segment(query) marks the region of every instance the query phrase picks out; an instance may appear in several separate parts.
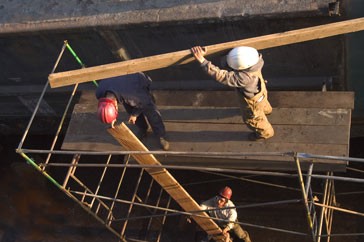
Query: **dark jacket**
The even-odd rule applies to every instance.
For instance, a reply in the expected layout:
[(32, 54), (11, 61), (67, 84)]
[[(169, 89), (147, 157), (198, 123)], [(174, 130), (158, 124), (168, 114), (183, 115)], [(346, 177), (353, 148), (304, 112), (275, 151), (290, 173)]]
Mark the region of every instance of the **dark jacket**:
[(131, 74), (115, 77), (104, 79), (99, 82), (99, 85), (96, 91), (96, 95), (97, 99), (101, 98), (106, 96), (106, 92), (112, 92), (116, 97), (119, 103), (125, 102), (127, 104), (133, 107), (132, 115), (138, 116), (143, 110), (147, 106), (154, 103), (150, 91), (151, 79), (143, 73), (134, 73), (136, 74)]

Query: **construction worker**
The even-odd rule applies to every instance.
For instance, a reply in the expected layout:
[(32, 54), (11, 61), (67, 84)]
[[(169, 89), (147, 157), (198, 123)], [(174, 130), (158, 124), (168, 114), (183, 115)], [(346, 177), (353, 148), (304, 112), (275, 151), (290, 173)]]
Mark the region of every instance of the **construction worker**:
[(195, 58), (201, 65), (204, 71), (215, 80), (225, 85), (235, 87), (239, 96), (243, 120), (253, 132), (248, 137), (250, 141), (264, 140), (274, 136), (274, 131), (266, 116), (272, 112), (272, 108), (268, 100), (266, 85), (261, 72), (264, 62), (257, 50), (251, 47), (243, 46), (232, 49), (226, 57), (226, 61), (230, 70), (221, 69), (205, 59), (204, 55), (207, 53), (207, 49), (198, 46), (190, 48)]
[(246, 242), (251, 242), (250, 237), (247, 231), (243, 230), (241, 226), (237, 222), (237, 212), (234, 203), (230, 200), (232, 195), (232, 191), (230, 187), (227, 186), (219, 191), (218, 195), (206, 201), (202, 202), (200, 206), (202, 210), (207, 210), (210, 217), (221, 219), (216, 221), (216, 222), (222, 230), (223, 236), (224, 234), (228, 240), (230, 237), (229, 231), (233, 231), (236, 237), (245, 241)]
[(126, 111), (130, 115), (128, 122), (137, 126), (139, 130), (138, 137), (140, 140), (146, 136), (149, 123), (154, 133), (159, 139), (161, 147), (165, 150), (169, 150), (169, 143), (166, 139), (166, 133), (164, 124), (161, 115), (157, 108), (150, 90), (150, 86), (152, 81), (148, 76), (141, 72), (138, 73), (114, 77), (101, 80), (96, 91), (96, 96), (98, 100), (98, 118), (104, 123), (109, 123), (113, 128), (118, 115), (118, 103), (122, 103)]

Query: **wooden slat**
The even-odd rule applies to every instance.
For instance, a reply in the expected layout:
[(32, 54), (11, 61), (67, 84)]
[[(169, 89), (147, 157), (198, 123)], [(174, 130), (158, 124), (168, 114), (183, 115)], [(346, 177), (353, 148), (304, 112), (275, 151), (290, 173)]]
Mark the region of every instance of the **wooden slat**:
[[(280, 126), (275, 125), (276, 132), (276, 136), (267, 141), (261, 142), (252, 142), (247, 140), (247, 136), (250, 131), (242, 124), (225, 124), (187, 123), (165, 122), (172, 151), (221, 152), (241, 152), (245, 153), (274, 152), (299, 152), (315, 154), (338, 156), (348, 156), (348, 143), (345, 143), (348, 135), (348, 126), (330, 126), (326, 130), (327, 126), (306, 126), (303, 128), (300, 126), (292, 126), (287, 128), (286, 125)], [(61, 149), (74, 150), (113, 151), (120, 151), (120, 146), (112, 138), (103, 134), (103, 131), (107, 125), (103, 125), (97, 120), (91, 118), (86, 115), (74, 122), (72, 120), (63, 144)], [(212, 162), (213, 158), (209, 157), (199, 158), (199, 162), (211, 165), (221, 166), (227, 168), (252, 168), (250, 160), (258, 159), (253, 156), (236, 157), (238, 156), (228, 157), (221, 157), (220, 161), (224, 158), (230, 162)], [(292, 160), (290, 157), (272, 156), (261, 156), (256, 163), (258, 167), (264, 167), (268, 169), (282, 168), (284, 170), (290, 169), (289, 164), (284, 169), (283, 162), (277, 167), (277, 162)], [(152, 134), (142, 142), (147, 146), (149, 150), (161, 150), (157, 140)], [(341, 162), (338, 164), (328, 161), (327, 165), (322, 165), (319, 169), (328, 170), (340, 169), (341, 171), (345, 169), (345, 163)], [(170, 165), (179, 160), (175, 157), (169, 157), (168, 161)], [(193, 155), (189, 155), (189, 164), (193, 163)], [(234, 160), (240, 160), (236, 164)], [(87, 124), (94, 122), (91, 126)], [(130, 127), (135, 129), (135, 125)], [(263, 161), (272, 161), (270, 163)], [(334, 135), (337, 133), (341, 135)]]
[[(248, 141), (247, 136), (251, 132), (242, 122), (228, 124), (215, 122), (207, 124), (202, 122), (165, 122), (166, 128), (172, 142), (178, 142), (212, 143), (227, 142), (237, 142)], [(275, 131), (275, 136), (264, 142), (271, 143), (284, 143), (327, 144), (347, 144), (349, 133), (349, 125), (312, 125), (294, 124), (290, 125), (284, 124), (273, 124)], [(92, 142), (96, 141), (103, 142), (104, 137), (99, 129), (106, 126), (96, 119), (95, 114), (79, 114), (74, 116), (69, 126), (68, 131), (67, 138), (74, 137), (79, 141), (85, 141)]]
[[(273, 124), (302, 125), (348, 125), (350, 122), (351, 114), (351, 110), (345, 109), (333, 109), (311, 108), (274, 108), (273, 113), (269, 117), (269, 121)], [(243, 122), (240, 109), (237, 107), (207, 107), (173, 106), (160, 106), (159, 109), (165, 122), (176, 122), (199, 123), (214, 123), (237, 124), (242, 124)], [(74, 108), (74, 114), (71, 120), (79, 119), (88, 120), (95, 119), (96, 108), (96, 104), (76, 104)], [(127, 116), (124, 111), (120, 111), (120, 115), (119, 120), (126, 120)], [(122, 106), (119, 110), (123, 110)], [(93, 124), (92, 121), (89, 125)]]
[[(328, 92), (312, 91), (308, 92), (302, 91), (273, 91), (268, 92), (269, 100), (273, 108), (333, 108), (354, 109), (354, 92), (350, 92), (332, 91)], [(155, 90), (154, 94), (157, 104), (161, 106), (192, 106), (230, 107), (239, 107), (239, 103), (238, 96), (235, 91), (196, 91), (192, 90), (188, 91), (161, 91)]]
[[(199, 205), (166, 169), (161, 167), (162, 168), (145, 168), (146, 171), (152, 176), (154, 180), (158, 182), (167, 193), (186, 211), (197, 211), (201, 209)], [(124, 123), (122, 123), (114, 128), (109, 128), (108, 131), (126, 150), (130, 150), (149, 151), (135, 136), (128, 128)], [(192, 216), (192, 217), (201, 228), (210, 235), (213, 235), (216, 241), (223, 241), (222, 231), (214, 221), (210, 219), (207, 213), (199, 213), (207, 218)], [(160, 163), (154, 156), (150, 154), (144, 155), (140, 155), (134, 154), (133, 156), (135, 160), (139, 163), (143, 165), (160, 165)]]
[[(269, 116), (269, 120), (272, 124), (301, 125), (348, 125), (351, 117), (351, 110), (345, 109), (332, 109), (310, 108), (274, 108), (273, 112)], [(160, 111), (164, 121), (169, 122), (207, 123), (243, 124), (240, 108), (226, 108), (222, 107), (218, 108), (212, 108), (206, 107), (202, 108), (190, 107), (169, 107), (161, 106)]]
[[(318, 108), (329, 109), (333, 108), (338, 109), (354, 109), (354, 92), (330, 91), (331, 92), (309, 91), (272, 91), (268, 93), (271, 105), (275, 108)], [(209, 106), (212, 107), (239, 107), (239, 103), (238, 96), (232, 88), (231, 91), (208, 91), (186, 90), (156, 90), (153, 92), (158, 106), (180, 106), (203, 107)], [(82, 104), (89, 104), (93, 103), (97, 106), (96, 102), (97, 102), (94, 91), (83, 91), (79, 103)]]
[[(85, 68), (77, 70), (63, 72), (50, 74), (48, 78), (52, 88), (65, 86), (89, 81), (102, 79), (135, 72), (152, 70), (166, 67), (174, 65), (185, 64), (194, 60), (189, 49), (175, 52), (147, 57), (120, 62)], [(328, 24), (268, 35), (213, 45), (207, 46), (208, 54), (216, 54), (238, 46), (251, 46), (260, 49), (264, 49), (312, 40), (319, 39), (342, 34), (364, 30), (364, 18), (355, 19)]]
[[(242, 122), (238, 106), (238, 100), (234, 100), (235, 106), (230, 107), (208, 106), (218, 97), (223, 100), (229, 97), (235, 97), (234, 92), (186, 91), (156, 91), (156, 98), (160, 101), (174, 103), (177, 98), (184, 104), (188, 102), (191, 106), (159, 106), (165, 123), (172, 151), (221, 152), (238, 152), (251, 153), (268, 152), (299, 152), (315, 154), (338, 156), (347, 156), (348, 154), (351, 113), (350, 107), (353, 101), (353, 92), (271, 92), (270, 100), (284, 107), (275, 108), (269, 118), (277, 133), (272, 139), (262, 142), (252, 142), (247, 140), (247, 135), (251, 132)], [(80, 104), (75, 105), (62, 149), (102, 151), (120, 151), (120, 146), (112, 137), (105, 135), (103, 131), (108, 125), (102, 124), (96, 117), (97, 101), (93, 92), (84, 92), (80, 99)], [(168, 157), (169, 164), (177, 163), (194, 165), (194, 161), (198, 161), (195, 165), (202, 164), (219, 167), (231, 168), (264, 169), (292, 169), (288, 162), (291, 157), (267, 156), (257, 158), (253, 156), (235, 157), (223, 157), (224, 161), (215, 157), (198, 157), (191, 155), (187, 161), (174, 156)], [(345, 170), (346, 163), (341, 161), (337, 163), (329, 161), (317, 160), (322, 163), (318, 169), (341, 171)], [(149, 135), (143, 142), (149, 150), (161, 150), (157, 140), (153, 135)], [(126, 112), (120, 111), (119, 122), (127, 119)], [(133, 124), (129, 126), (135, 133), (137, 129)], [(295, 105), (300, 107), (285, 107)], [(164, 156), (158, 158), (164, 161)]]
[[(173, 165), (182, 166), (201, 167), (218, 168), (238, 170), (249, 170), (268, 171), (297, 171), (297, 168), (292, 157), (287, 157), (279, 159), (267, 159), (267, 157), (244, 157), (244, 159), (235, 157), (206, 157), (190, 156), (186, 157), (180, 156), (162, 156), (156, 155), (157, 159), (164, 165)], [(320, 159), (316, 159), (314, 162), (314, 172), (325, 172), (329, 171), (340, 172), (346, 172), (347, 162), (345, 161), (333, 161)], [(302, 170), (306, 171), (311, 163), (311, 160), (306, 160), (300, 159)]]
[[(166, 124), (166, 128), (172, 142), (193, 142), (202, 143), (206, 142), (210, 144), (225, 145), (228, 147), (227, 142), (235, 142), (248, 141), (247, 136), (252, 132), (246, 125), (236, 124), (218, 124), (216, 123), (209, 125), (201, 123), (184, 123), (170, 122)], [(306, 125), (274, 125), (275, 135), (271, 138), (263, 142), (266, 143), (295, 143), (318, 144), (347, 144), (349, 133), (348, 126), (324, 126), (318, 125), (314, 126)]]

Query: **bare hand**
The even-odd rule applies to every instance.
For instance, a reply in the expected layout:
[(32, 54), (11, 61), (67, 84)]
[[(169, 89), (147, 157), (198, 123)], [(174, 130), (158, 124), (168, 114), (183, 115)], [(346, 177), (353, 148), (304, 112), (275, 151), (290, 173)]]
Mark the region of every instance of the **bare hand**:
[(192, 223), (191, 218), (192, 217), (187, 217), (186, 220), (188, 223)]
[(229, 229), (229, 227), (225, 227), (222, 232), (223, 234), (223, 235), (227, 236), (227, 234), (229, 234), (230, 227)]
[(114, 128), (115, 127), (116, 119), (115, 120), (111, 122), (111, 128)]
[(132, 124), (135, 124), (137, 117), (132, 115), (129, 117), (129, 118), (128, 122)]
[(224, 235), (225, 237), (225, 242), (230, 242), (230, 233), (226, 232)]
[(204, 62), (205, 59), (204, 56), (207, 52), (206, 48), (205, 47), (197, 46), (196, 46), (191, 48), (191, 52), (192, 52), (196, 60), (200, 62), (200, 63)]

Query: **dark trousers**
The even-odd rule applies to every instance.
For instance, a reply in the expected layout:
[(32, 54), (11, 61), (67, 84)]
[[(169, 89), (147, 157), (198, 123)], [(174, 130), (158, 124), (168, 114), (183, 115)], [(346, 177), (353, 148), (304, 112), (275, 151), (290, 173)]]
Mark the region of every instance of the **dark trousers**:
[[(156, 106), (153, 102), (144, 107), (142, 113), (137, 117), (135, 125), (143, 132), (146, 132), (148, 128), (148, 123), (149, 123), (152, 129), (154, 134), (158, 137), (165, 137), (166, 133), (165, 128), (161, 115)], [(133, 108), (132, 106), (123, 102), (123, 105), (126, 111), (129, 115), (131, 115)]]
[(243, 230), (241, 226), (239, 224), (235, 224), (232, 230), (234, 232), (235, 236), (239, 238), (240, 239), (244, 240), (246, 242), (251, 242), (250, 237), (247, 231)]

